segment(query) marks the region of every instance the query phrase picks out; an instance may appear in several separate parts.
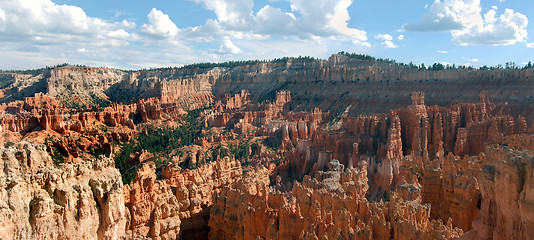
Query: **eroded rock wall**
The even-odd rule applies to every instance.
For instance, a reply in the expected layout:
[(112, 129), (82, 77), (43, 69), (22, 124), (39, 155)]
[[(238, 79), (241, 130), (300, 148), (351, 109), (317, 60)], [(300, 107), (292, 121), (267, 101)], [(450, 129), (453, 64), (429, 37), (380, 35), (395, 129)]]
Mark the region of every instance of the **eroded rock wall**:
[[(340, 55), (332, 55), (328, 60), (290, 59), (283, 61), (264, 62), (241, 66), (204, 68), (200, 67), (173, 68), (162, 70), (127, 72), (113, 69), (67, 66), (44, 71), (36, 75), (3, 73), (0, 76), (6, 83), (0, 94), (5, 101), (30, 97), (39, 92), (59, 97), (62, 101), (75, 94), (85, 100), (93, 94), (100, 97), (108, 97), (112, 100), (122, 102), (156, 97), (166, 102), (179, 100), (182, 96), (196, 96), (198, 100), (214, 97), (221, 98), (228, 94), (236, 94), (245, 88), (251, 95), (251, 101), (274, 100), (276, 92), (283, 90), (292, 92), (295, 100), (290, 106), (294, 110), (311, 110), (317, 107), (325, 112), (330, 111), (335, 112), (350, 106), (350, 116), (358, 116), (359, 114), (386, 113), (390, 110), (403, 107), (409, 104), (408, 96), (415, 91), (425, 92), (430, 97), (426, 104), (443, 106), (461, 102), (474, 102), (478, 100), (480, 92), (487, 91), (489, 96), (497, 103), (510, 105), (514, 115), (521, 113), (528, 123), (534, 121), (534, 109), (531, 104), (534, 89), (524, 87), (532, 84), (534, 69), (515, 70), (509, 69), (483, 70), (474, 70), (462, 69), (435, 71), (416, 69), (405, 66), (373, 61), (364, 61)], [(196, 105), (189, 97), (181, 100), (187, 105)]]
[(264, 169), (245, 176), (243, 180), (226, 187), (215, 201), (210, 218), (210, 239), (253, 239), (259, 237), (265, 239), (416, 239), (447, 239), (461, 235), (462, 231), (442, 222), (430, 220), (430, 207), (421, 204), (419, 200), (407, 201), (395, 196), (388, 202), (369, 202), (365, 197), (367, 189), (367, 167), (365, 162), (354, 168), (345, 169), (337, 160), (330, 161), (327, 172), (319, 171), (313, 177), (305, 176), (302, 182), (294, 182), (290, 192), (282, 192), (276, 187), (269, 187), (265, 179), (268, 172)]
[(531, 151), (519, 151), (511, 149), (507, 147), (490, 147), (485, 153), (481, 174), (478, 180), (482, 196), (480, 204), (480, 213), (473, 223), (473, 229), (465, 234), (461, 239), (531, 239), (534, 233), (534, 158)]
[(124, 230), (126, 222), (126, 210), (123, 197), (123, 187), (119, 171), (114, 168), (113, 159), (103, 158), (76, 164), (63, 164), (59, 166), (55, 166), (43, 146), (22, 142), (8, 148), (0, 147), (0, 159), (2, 171), (0, 171), (0, 235), (7, 239), (118, 239), (124, 236)]
[(205, 239), (209, 231), (208, 223), (210, 209), (213, 203), (212, 199), (213, 195), (219, 193), (223, 187), (240, 179), (242, 172), (240, 163), (227, 157), (220, 160), (203, 165), (197, 169), (193, 170), (182, 169), (175, 165), (170, 165), (163, 170), (163, 179), (159, 181), (156, 177), (155, 165), (151, 162), (144, 164), (137, 173), (135, 180), (124, 188), (125, 194), (125, 202), (130, 214), (130, 220), (127, 229), (127, 236), (133, 238), (155, 238), (176, 239), (180, 237), (187, 239)]

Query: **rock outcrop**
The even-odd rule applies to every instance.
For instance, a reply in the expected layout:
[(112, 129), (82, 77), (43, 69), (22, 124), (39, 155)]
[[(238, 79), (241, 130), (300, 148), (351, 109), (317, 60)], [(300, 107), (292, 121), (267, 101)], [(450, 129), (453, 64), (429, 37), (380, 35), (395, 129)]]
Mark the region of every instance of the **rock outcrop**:
[[(366, 61), (339, 55), (332, 55), (328, 60), (296, 59), (290, 58), (283, 61), (262, 62), (232, 67), (201, 67), (193, 66), (146, 71), (126, 72), (114, 69), (66, 66), (47, 70), (35, 75), (10, 73), (1, 73), (0, 78), (6, 82), (1, 102), (20, 100), (40, 92), (65, 100), (67, 96), (76, 95), (91, 102), (95, 96), (121, 102), (129, 102), (140, 99), (159, 98), (164, 102), (183, 101), (185, 105), (200, 106), (193, 99), (205, 101), (213, 97), (222, 98), (228, 94), (239, 94), (243, 89), (249, 91), (251, 102), (272, 101), (275, 93), (283, 90), (293, 92), (293, 98), (298, 99), (289, 107), (298, 111), (309, 111), (317, 107), (323, 111), (331, 110), (336, 111), (351, 106), (350, 115), (381, 113), (406, 106), (409, 102), (408, 96), (414, 91), (425, 92), (433, 97), (427, 100), (427, 104), (444, 106), (461, 102), (474, 102), (478, 100), (480, 92), (486, 91), (493, 101), (504, 106), (511, 106), (515, 114), (521, 114), (529, 124), (534, 120), (534, 112), (530, 102), (534, 89), (523, 87), (529, 85), (534, 73), (532, 68), (520, 70), (506, 69), (484, 70), (455, 69), (436, 71), (417, 69), (405, 66), (376, 61)], [(507, 85), (506, 89), (502, 88), (503, 82)]]
[(124, 187), (126, 205), (129, 210), (131, 219), (129, 223), (127, 237), (132, 238), (152, 238), (175, 239), (181, 236), (185, 239), (203, 239), (207, 237), (209, 229), (208, 224), (210, 209), (213, 203), (212, 198), (215, 194), (219, 193), (223, 187), (232, 183), (241, 177), (242, 171), (240, 163), (227, 157), (220, 160), (203, 165), (194, 170), (182, 169), (176, 165), (172, 164), (165, 168), (162, 173), (163, 179), (157, 180), (154, 162), (148, 162), (142, 165), (134, 181)]
[[(248, 64), (203, 64), (183, 67), (130, 72), (112, 69), (67, 66), (47, 69), (33, 74), (0, 73), (0, 149), (0, 236), (10, 239), (354, 239), (528, 239), (534, 234), (533, 135), (534, 108), (531, 102), (533, 69), (501, 69), (482, 71), (464, 69), (429, 71), (378, 61), (365, 61), (334, 54), (328, 61), (305, 58), (293, 58)], [(124, 186), (119, 173), (124, 171), (127, 181), (135, 175), (134, 181)], [(149, 129), (162, 127), (155, 134), (148, 134)]]
[(477, 206), (480, 210), (480, 213), (473, 223), (473, 229), (465, 234), (461, 239), (531, 239), (534, 234), (534, 188), (534, 158), (531, 151), (521, 151), (513, 150), (507, 147), (489, 147), (483, 159), (483, 163), (481, 175), (478, 179), (482, 196)]
[(225, 188), (215, 202), (211, 211), (210, 224), (210, 239), (252, 239), (256, 238), (271, 239), (429, 239), (447, 239), (460, 236), (462, 231), (438, 221), (430, 220), (430, 210), (427, 206), (420, 204), (419, 200), (407, 201), (395, 196), (388, 202), (368, 202), (365, 196), (367, 188), (367, 164), (363, 162), (356, 168), (345, 169), (337, 160), (333, 160), (328, 165), (329, 170), (325, 172), (320, 171), (316, 173), (314, 177), (305, 176), (302, 183), (294, 182), (291, 191), (284, 192), (268, 186), (266, 180), (266, 170), (260, 170), (246, 176), (243, 180)]
[(123, 187), (119, 171), (113, 167), (113, 159), (103, 158), (81, 163), (55, 166), (43, 146), (22, 142), (8, 148), (0, 147), (1, 162), (0, 181), (0, 235), (7, 239), (118, 239), (124, 236), (124, 230), (126, 222), (126, 214), (123, 196)]

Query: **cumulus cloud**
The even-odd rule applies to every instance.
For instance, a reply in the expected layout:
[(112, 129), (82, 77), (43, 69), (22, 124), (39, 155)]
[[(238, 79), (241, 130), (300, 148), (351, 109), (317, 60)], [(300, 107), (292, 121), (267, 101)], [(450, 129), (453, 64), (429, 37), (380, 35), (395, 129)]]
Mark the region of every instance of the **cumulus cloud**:
[[(49, 0), (35, 0), (31, 1), (21, 0), (2, 0), (0, 8), (0, 39), (16, 41), (25, 40), (36, 40), (59, 41), (75, 37), (105, 38), (114, 32), (119, 31), (124, 28), (131, 27), (132, 23), (127, 21), (111, 23), (98, 18), (88, 17), (84, 11), (79, 7), (66, 5), (58, 5)], [(120, 32), (122, 37), (130, 33), (125, 32)], [(34, 38), (28, 37), (29, 36), (34, 36)]]
[[(207, 19), (204, 24), (179, 28), (171, 17), (161, 9), (151, 9), (143, 23), (137, 24), (130, 20), (116, 19), (127, 14), (115, 11), (114, 21), (88, 16), (83, 9), (75, 6), (55, 4), (52, 0), (0, 0), (0, 51), (10, 55), (13, 63), (26, 63), (18, 67), (38, 67), (66, 62), (98, 66), (137, 67), (165, 66), (169, 64), (177, 65), (203, 61), (223, 61), (262, 56), (268, 58), (287, 56), (312, 55), (318, 57), (324, 57), (334, 49), (363, 49), (370, 46), (366, 32), (349, 26), (350, 17), (348, 10), (353, 0), (284, 0), (292, 10), (284, 10), (275, 6), (269, 1), (263, 6), (254, 6), (254, 0), (191, 0), (216, 14), (213, 19)], [(384, 47), (396, 47), (392, 40), (384, 40)], [(8, 61), (0, 59), (0, 64), (8, 64)]]
[[(74, 63), (89, 64), (88, 58), (97, 59), (104, 63), (103, 57), (104, 53), (112, 53), (111, 49), (116, 50), (129, 46), (130, 41), (137, 39), (137, 35), (128, 31), (135, 27), (135, 23), (126, 20), (115, 22), (89, 16), (79, 7), (67, 5), (58, 5), (49, 0), (0, 0), (0, 51), (9, 54), (15, 64), (7, 63), (3, 66), (13, 66), (17, 68), (40, 67), (62, 63), (68, 60)], [(39, 63), (39, 65), (28, 65)]]
[(213, 11), (216, 15), (218, 20), (225, 23), (236, 26), (249, 23), (250, 18), (252, 15), (253, 0), (193, 0), (197, 3), (202, 3), (206, 9)]
[(480, 22), (481, 20), (480, 11), (481, 13), (480, 0), (437, 0), (430, 6), (430, 12), (423, 15), (421, 22), (415, 24), (411, 23), (407, 23), (402, 28), (407, 31), (444, 31), (444, 32), (463, 29), (465, 24)]
[[(118, 21), (111, 21), (88, 16), (82, 8), (69, 5), (59, 5), (49, 0), (0, 0), (0, 50), (8, 58), (13, 59), (12, 62), (1, 61), (3, 68), (27, 68), (48, 66), (66, 62), (81, 64), (101, 66), (113, 62), (117, 63), (124, 60), (119, 55), (124, 56), (134, 52), (130, 48), (130, 42), (139, 40), (135, 23), (126, 20)], [(109, 66), (117, 66), (117, 64), (109, 64)]]
[(437, 52), (439, 53), (446, 54), (449, 52), (442, 50), (438, 50)]
[(348, 40), (360, 45), (368, 45), (367, 40), (366, 32), (358, 29), (348, 27), (348, 22), (350, 18), (348, 11), (348, 7), (352, 4), (352, 0), (288, 0), (292, 10), (291, 12), (285, 12), (278, 8), (267, 5), (263, 7), (254, 15), (252, 8), (255, 3), (251, 0), (193, 0), (196, 2), (203, 5), (206, 9), (211, 10), (216, 14), (217, 19), (210, 20), (203, 26), (188, 29), (188, 36), (194, 37), (196, 36), (203, 37), (215, 34), (222, 36), (230, 36), (233, 38), (249, 39), (268, 38), (272, 36), (292, 36), (307, 40), (324, 37)]
[(393, 38), (391, 35), (387, 34), (379, 34), (374, 38), (382, 40), (384, 41), (380, 44), (385, 48), (399, 48), (397, 47), (399, 46), (392, 42)]
[(168, 15), (157, 9), (153, 8), (148, 15), (148, 19), (149, 23), (141, 25), (140, 31), (141, 31), (152, 36), (163, 38), (175, 37), (179, 31), (178, 27), (174, 23), (169, 17)]
[(474, 25), (466, 29), (452, 32), (453, 40), (456, 43), (460, 45), (475, 45), (479, 44), (490, 45), (512, 45), (518, 42), (525, 42), (528, 36), (526, 28), (528, 24), (528, 19), (524, 14), (517, 13), (510, 9), (506, 9), (504, 13), (497, 19), (495, 16), (494, 10), (490, 10), (485, 16), (483, 25)]
[(391, 41), (385, 41), (381, 43), (382, 46), (386, 48), (398, 48), (398, 45), (395, 44)]
[(348, 11), (348, 7), (352, 4), (352, 0), (289, 0), (293, 10), (303, 15), (299, 19), (298, 27), (308, 32), (318, 36), (340, 36), (349, 37), (362, 42), (367, 40), (366, 34), (364, 31), (348, 27), (348, 22), (350, 18)]
[(223, 42), (220, 47), (218, 52), (222, 54), (237, 54), (241, 52), (241, 49), (232, 43), (232, 42), (229, 38), (225, 38), (224, 40), (223, 38)]
[(391, 35), (387, 34), (380, 34), (375, 37), (377, 39), (386, 40), (384, 41), (389, 41), (393, 40), (393, 37)]
[(124, 20), (120, 23), (126, 28), (136, 28), (136, 24), (134, 22), (130, 22), (126, 20)]
[(256, 30), (259, 34), (278, 34), (282, 35), (289, 34), (293, 34), (292, 31), (295, 27), (296, 22), (296, 18), (293, 13), (288, 13), (268, 5), (259, 10), (255, 18)]
[(499, 16), (497, 14), (497, 7), (493, 7), (483, 15), (480, 0), (437, 0), (431, 5), (429, 13), (422, 16), (422, 20), (418, 23), (408, 23), (403, 26), (403, 30), (410, 31), (435, 32), (450, 32), (452, 37), (453, 42), (459, 45), (511, 45), (520, 42), (524, 42), (527, 38), (528, 17), (511, 9), (505, 9), (504, 13)]
[(526, 43), (526, 47), (530, 48), (534, 48), (534, 43)]
[(400, 35), (396, 38), (399, 40), (403, 40), (405, 36), (404, 35)]

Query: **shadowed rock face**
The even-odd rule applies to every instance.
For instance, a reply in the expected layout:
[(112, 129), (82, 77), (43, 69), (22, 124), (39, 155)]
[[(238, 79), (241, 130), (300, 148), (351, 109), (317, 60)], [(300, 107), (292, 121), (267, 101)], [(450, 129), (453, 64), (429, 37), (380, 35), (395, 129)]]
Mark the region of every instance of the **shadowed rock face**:
[(281, 90), (291, 91), (294, 101), (288, 106), (294, 110), (311, 110), (317, 107), (324, 111), (336, 112), (351, 105), (350, 116), (356, 116), (360, 114), (385, 113), (392, 109), (400, 108), (409, 104), (409, 96), (414, 91), (423, 92), (428, 96), (426, 104), (444, 106), (454, 103), (478, 101), (480, 91), (487, 91), (495, 103), (506, 104), (516, 114), (522, 114), (530, 124), (534, 119), (534, 112), (532, 106), (534, 91), (530, 86), (534, 80), (534, 69), (516, 70), (495, 70), (481, 71), (464, 69), (435, 71), (421, 70), (380, 62), (359, 60), (339, 55), (333, 55), (327, 60), (304, 60), (290, 59), (285, 62), (269, 62), (226, 68), (197, 68), (191, 67), (180, 69), (128, 72), (113, 69), (78, 67), (68, 66), (45, 71), (36, 75), (29, 75), (6, 73), (0, 74), (2, 93), (0, 97), (3, 102), (31, 97), (38, 91), (57, 98), (61, 101), (67, 101), (76, 96), (91, 102), (94, 96), (109, 98), (114, 101), (127, 102), (134, 100), (158, 97), (163, 101), (173, 101), (180, 97), (184, 101), (189, 101), (184, 96), (197, 96), (222, 98), (227, 94), (235, 94), (244, 89), (250, 93), (253, 102), (273, 99), (276, 93)]
[[(460, 70), (426, 71), (378, 62), (365, 61), (334, 55), (328, 61), (290, 60), (284, 62), (268, 62), (229, 68), (187, 68), (152, 71), (125, 72), (115, 69), (67, 67), (47, 70), (37, 75), (0, 74), (0, 97), (5, 104), (0, 105), (0, 148), (0, 235), (16, 239), (298, 239), (527, 239), (533, 234), (534, 190), (532, 186), (534, 139), (532, 92), (532, 69), (483, 71)], [(173, 128), (187, 126), (187, 110), (204, 107), (197, 119), (200, 129), (188, 145), (157, 152), (142, 150), (130, 153), (124, 164), (138, 169), (134, 181), (124, 186), (112, 159), (129, 143), (134, 143), (145, 126)], [(77, 108), (68, 102), (94, 104), (100, 98), (113, 100), (109, 107)], [(183, 141), (184, 135), (180, 136), (161, 141)], [(63, 154), (65, 163), (58, 163), (57, 154)]]
[(421, 204), (420, 200), (406, 201), (395, 194), (388, 202), (370, 202), (364, 197), (368, 187), (366, 165), (365, 161), (355, 168), (346, 169), (335, 159), (328, 164), (328, 171), (318, 171), (313, 178), (307, 175), (301, 183), (296, 182), (291, 190), (287, 192), (282, 192), (266, 185), (265, 181), (260, 180), (267, 178), (265, 170), (260, 170), (255, 173), (245, 176), (243, 181), (238, 182), (224, 189), (215, 202), (211, 211), (210, 226), (210, 239), (250, 239), (258, 237), (272, 239), (311, 239), (315, 238), (334, 239), (447, 239), (460, 236), (462, 231), (438, 221), (430, 220), (430, 207)]
[[(508, 115), (501, 115), (502, 111), (488, 101), (486, 92), (480, 93), (480, 102), (475, 104), (457, 104), (444, 108), (436, 106), (428, 107), (424, 105), (424, 93), (413, 93), (412, 104), (404, 109), (392, 110), (389, 114), (355, 118), (342, 118), (333, 131), (326, 128), (310, 132), (304, 123), (301, 129), (297, 123), (301, 119), (288, 119), (265, 127), (272, 133), (282, 128), (281, 145), (289, 162), (276, 167), (271, 175), (277, 177), (268, 185), (266, 181), (267, 174), (261, 170), (226, 188), (215, 201), (210, 218), (210, 239), (249, 239), (255, 237), (281, 239), (310, 238), (320, 237), (330, 239), (370, 238), (415, 239), (448, 239), (462, 236), (463, 232), (471, 230), (465, 237), (480, 233), (480, 227), (474, 219), (481, 219), (484, 211), (484, 195), (481, 184), (489, 184), (481, 179), (485, 170), (495, 168), (485, 155), (487, 144), (504, 141), (521, 149), (532, 149), (532, 135), (523, 135), (527, 130), (522, 117), (514, 118)], [(341, 181), (345, 165), (350, 169), (356, 166), (365, 178), (349, 183)], [(521, 227), (496, 236), (505, 238), (514, 237), (526, 240), (529, 227)], [(359, 197), (349, 199), (344, 186), (349, 185), (359, 190)], [(514, 224), (504, 217), (500, 223), (489, 223), (484, 227), (499, 225), (506, 230)], [(509, 178), (521, 178), (523, 171), (530, 172), (519, 164), (519, 172)], [(361, 209), (362, 204), (371, 208), (367, 216)], [(400, 218), (409, 218), (410, 224), (395, 222)], [(302, 186), (314, 189), (306, 193), (302, 195)], [(379, 211), (384, 220), (375, 219)], [(498, 156), (502, 159), (512, 159), (513, 156)], [(310, 208), (319, 211), (314, 214), (308, 212)], [(247, 114), (233, 113), (238, 117)], [(529, 213), (533, 208), (524, 207)], [(419, 209), (403, 209), (408, 206)], [(351, 224), (353, 218), (359, 224)], [(527, 224), (529, 220), (517, 220)], [(404, 215), (406, 211), (415, 215)], [(383, 205), (376, 203), (386, 201)]]
[(163, 170), (163, 180), (157, 180), (154, 163), (150, 162), (142, 166), (133, 182), (124, 187), (125, 195), (125, 203), (129, 211), (131, 219), (128, 224), (127, 233), (128, 238), (175, 238), (179, 236), (185, 239), (206, 239), (209, 229), (207, 225), (209, 218), (209, 210), (213, 204), (212, 197), (226, 185), (230, 184), (240, 178), (242, 173), (241, 165), (227, 157), (216, 162), (209, 163), (195, 170), (183, 170), (178, 166), (170, 165)]
[(426, 105), (436, 105), (445, 106), (453, 103), (470, 102), (478, 101), (480, 92), (487, 91), (493, 100), (498, 103), (506, 103), (530, 121), (534, 120), (531, 98), (534, 94), (533, 89), (523, 87), (533, 83), (534, 69), (520, 70), (496, 70), (492, 71), (458, 70), (428, 71), (420, 70), (378, 62), (364, 61), (333, 54), (328, 61), (318, 62), (306, 62), (290, 61), (286, 63), (261, 63), (257, 65), (237, 68), (222, 73), (218, 72), (219, 77), (213, 76), (213, 93), (217, 97), (230, 93), (236, 93), (242, 89), (249, 90), (254, 101), (272, 98), (277, 91), (284, 90), (290, 91), (294, 100), (290, 105), (293, 110), (311, 110), (317, 107), (324, 111), (330, 110), (335, 112), (350, 106), (350, 115), (355, 116), (360, 114), (385, 113), (392, 109), (401, 108), (409, 104), (409, 97), (412, 92), (423, 92), (428, 96)]
[(465, 234), (461, 239), (527, 239), (532, 238), (534, 231), (534, 213), (533, 215), (534, 197), (533, 193), (534, 185), (534, 158), (531, 152), (514, 150), (507, 147), (502, 148), (490, 148), (486, 151), (483, 163), (482, 170), (478, 179), (481, 193), (481, 202), (479, 203), (480, 213), (473, 223), (473, 229)]

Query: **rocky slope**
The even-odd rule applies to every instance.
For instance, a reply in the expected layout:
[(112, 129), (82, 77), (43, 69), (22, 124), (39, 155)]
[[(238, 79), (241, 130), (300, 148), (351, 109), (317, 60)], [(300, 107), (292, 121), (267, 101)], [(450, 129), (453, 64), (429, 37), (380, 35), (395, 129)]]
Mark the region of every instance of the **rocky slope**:
[[(533, 235), (534, 190), (532, 186), (534, 139), (531, 69), (479, 71), (467, 70), (425, 71), (381, 62), (365, 61), (334, 55), (329, 60), (291, 59), (230, 67), (201, 67), (131, 72), (109, 69), (65, 66), (33, 75), (1, 73), (0, 137), (0, 219), (0, 236), (11, 239), (423, 239), (528, 239)], [(119, 174), (131, 171), (132, 182)]]
[(0, 147), (0, 165), (2, 169), (0, 173), (0, 235), (7, 239), (118, 239), (123, 236), (126, 223), (126, 209), (124, 204), (123, 187), (119, 171), (114, 168), (113, 159), (103, 158), (75, 164), (67, 164), (55, 167), (50, 157), (42, 146), (22, 142), (7, 148)]
[(487, 91), (495, 102), (508, 105), (517, 114), (521, 114), (531, 123), (534, 119), (532, 101), (534, 90), (522, 86), (529, 86), (533, 80), (534, 69), (516, 70), (507, 69), (485, 70), (474, 70), (462, 69), (435, 71), (423, 70), (381, 62), (360, 60), (340, 55), (332, 55), (328, 60), (288, 59), (283, 61), (263, 62), (247, 65), (231, 67), (215, 67), (205, 68), (193, 66), (184, 68), (129, 72), (112, 69), (67, 66), (44, 71), (36, 75), (5, 73), (0, 74), (2, 92), (0, 96), (3, 102), (32, 97), (35, 93), (42, 92), (50, 96), (59, 97), (60, 101), (70, 101), (69, 96), (77, 96), (90, 102), (97, 97), (121, 102), (156, 97), (166, 101), (171, 101), (186, 95), (198, 95), (204, 98), (213, 95), (217, 98), (222, 98), (226, 94), (238, 93), (244, 89), (250, 93), (252, 102), (271, 100), (277, 91), (284, 90), (292, 92), (294, 101), (290, 106), (294, 110), (311, 110), (317, 107), (324, 111), (332, 111), (336, 113), (350, 105), (349, 113), (354, 117), (362, 113), (386, 113), (392, 109), (400, 108), (409, 104), (408, 96), (415, 91), (425, 92), (429, 97), (428, 104), (444, 106), (454, 103), (477, 101), (479, 92)]
[(125, 204), (129, 210), (130, 220), (127, 227), (127, 238), (153, 238), (174, 239), (180, 236), (185, 239), (206, 239), (209, 230), (208, 226), (209, 210), (213, 204), (212, 196), (224, 187), (240, 178), (242, 173), (241, 166), (238, 162), (226, 158), (218, 161), (209, 163), (193, 171), (183, 170), (175, 165), (169, 165), (163, 171), (163, 179), (157, 181), (154, 163), (150, 162), (142, 166), (133, 182), (124, 187), (125, 195)]
[(494, 70), (490, 71), (460, 70), (426, 71), (379, 62), (358, 60), (339, 55), (332, 55), (328, 61), (311, 62), (307, 61), (290, 61), (283, 63), (262, 63), (252, 66), (237, 67), (223, 74), (204, 73), (213, 77), (214, 81), (212, 88), (215, 96), (221, 96), (229, 93), (236, 93), (242, 89), (248, 90), (255, 100), (270, 99), (277, 91), (284, 90), (290, 91), (293, 95), (294, 103), (290, 106), (295, 110), (310, 110), (317, 107), (324, 111), (330, 110), (336, 112), (349, 106), (351, 115), (356, 116), (362, 113), (386, 113), (390, 110), (403, 107), (409, 104), (409, 97), (412, 92), (417, 91), (423, 92), (430, 97), (427, 104), (444, 106), (454, 103), (478, 101), (480, 91), (488, 91), (494, 101), (511, 105), (531, 122), (534, 118), (532, 104), (533, 88), (524, 88), (533, 81), (534, 69), (519, 70)]
[(533, 182), (534, 159), (532, 152), (526, 151), (518, 151), (505, 147), (503, 148), (489, 148), (485, 155), (482, 171), (478, 179), (481, 193), (480, 213), (473, 223), (473, 229), (465, 234), (461, 239), (528, 239), (533, 237), (534, 215), (533, 209), (534, 203), (534, 197), (533, 192), (534, 186)]
[(446, 225), (439, 221), (430, 221), (430, 207), (421, 204), (420, 199), (416, 199), (409, 201), (395, 195), (389, 202), (369, 202), (365, 197), (367, 189), (367, 167), (365, 161), (355, 168), (346, 169), (336, 159), (329, 163), (327, 172), (318, 171), (313, 178), (306, 176), (301, 183), (295, 182), (291, 190), (286, 192), (279, 191), (280, 186), (268, 187), (268, 172), (261, 170), (244, 178), (241, 182), (226, 188), (216, 200), (211, 211), (210, 226), (210, 239), (252, 239), (256, 238), (271, 239), (448, 239), (461, 235), (462, 229), (453, 229), (450, 223)]
[[(213, 227), (231, 225), (231, 229), (219, 229), (210, 236), (214, 239), (248, 239), (255, 235), (276, 239), (312, 237), (327, 238), (380, 238), (402, 239), (401, 235), (428, 239), (457, 237), (477, 226), (471, 223), (479, 215), (484, 196), (481, 192), (487, 182), (481, 180), (479, 176), (487, 166), (485, 154), (487, 144), (527, 132), (527, 127), (522, 117), (503, 115), (500, 109), (488, 101), (486, 92), (481, 92), (479, 104), (457, 104), (444, 108), (435, 106), (427, 107), (424, 103), (424, 94), (417, 92), (412, 95), (412, 104), (404, 109), (392, 110), (389, 114), (355, 118), (342, 117), (330, 130), (311, 127), (314, 121), (301, 122), (297, 119), (278, 120), (278, 130), (271, 128), (271, 132), (281, 131), (281, 146), (288, 161), (274, 168), (271, 177), (277, 176), (276, 181), (272, 180), (268, 186), (263, 176), (258, 179), (247, 179), (239, 185), (233, 185), (224, 192), (212, 213)], [(354, 227), (334, 233), (327, 233), (328, 226), (319, 227), (316, 222), (336, 221), (334, 217), (341, 216), (338, 209), (351, 209), (344, 203), (328, 203), (326, 208), (321, 202), (316, 209), (327, 210), (321, 216), (330, 214), (334, 220), (315, 219), (301, 212), (304, 207), (299, 202), (298, 187), (314, 178), (318, 183), (334, 173), (323, 173), (321, 169), (331, 169), (333, 165), (350, 168), (365, 164), (365, 178), (358, 188), (364, 193), (360, 196), (366, 204), (373, 204), (385, 200), (387, 204), (397, 204), (399, 200), (408, 201), (416, 205), (430, 204), (423, 226), (433, 225), (436, 229), (404, 226), (396, 232), (391, 226), (398, 223), (385, 221), (383, 235), (376, 233), (376, 223), (364, 222), (372, 233), (360, 236), (355, 234)], [(370, 215), (385, 211), (392, 205), (377, 205)], [(303, 220), (297, 224), (291, 225), (282, 212), (290, 210), (286, 215), (292, 216), (291, 221)], [(320, 184), (313, 188), (319, 191), (329, 190), (331, 185)], [(255, 229), (260, 222), (278, 224), (264, 228)], [(340, 194), (340, 202), (359, 202)], [(515, 145), (524, 148), (530, 144), (524, 141), (515, 141)], [(342, 219), (361, 219), (350, 210), (349, 216)], [(235, 202), (248, 202), (254, 205), (242, 206)], [(430, 224), (430, 220), (441, 220), (441, 225), (437, 223)], [(307, 199), (303, 201), (310, 205), (315, 201)], [(450, 230), (443, 231), (445, 221)], [(266, 183), (257, 186), (249, 182)], [(525, 240), (525, 235), (513, 235)], [(531, 135), (525, 135), (524, 139), (531, 139)], [(247, 114), (235, 114), (246, 118)], [(394, 218), (386, 215), (385, 220)], [(269, 212), (268, 217), (261, 214)], [(510, 159), (508, 155), (501, 159)]]

